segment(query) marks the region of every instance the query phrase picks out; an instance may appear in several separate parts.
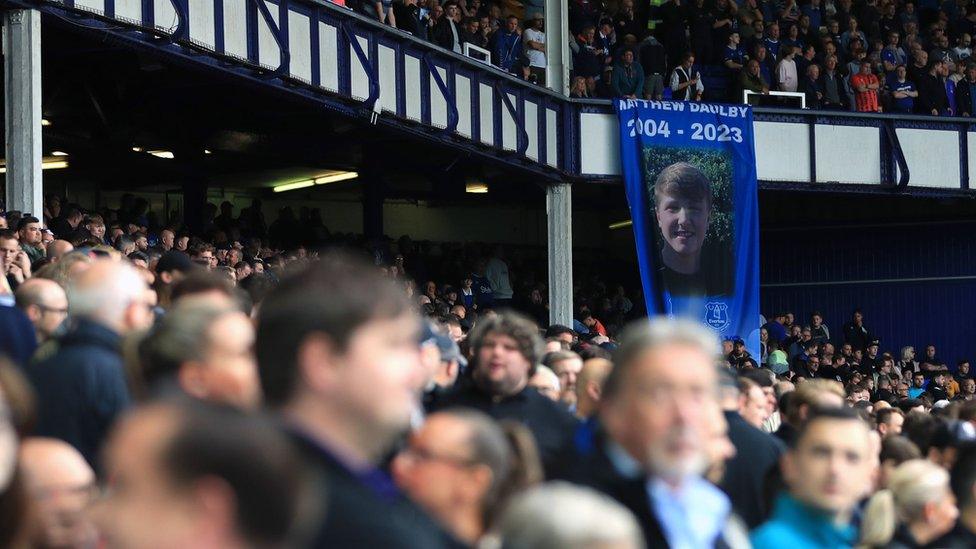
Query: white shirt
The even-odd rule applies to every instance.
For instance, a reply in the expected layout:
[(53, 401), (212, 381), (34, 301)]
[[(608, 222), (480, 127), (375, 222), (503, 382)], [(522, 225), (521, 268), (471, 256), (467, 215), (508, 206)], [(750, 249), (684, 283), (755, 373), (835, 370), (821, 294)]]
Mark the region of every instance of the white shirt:
[(679, 65), (672, 72), (670, 82), (670, 86), (673, 92), (678, 93), (673, 98), (677, 100), (693, 100), (697, 94), (704, 92), (704, 87), (700, 79), (696, 82), (695, 86), (688, 86), (683, 90), (677, 90), (683, 80), (687, 83), (694, 75), (689, 73), (684, 67)]
[[(546, 61), (545, 52), (530, 48), (528, 44), (524, 44), (526, 57), (529, 61), (530, 66), (535, 67), (546, 67)], [(523, 38), (526, 42), (531, 41), (545, 44), (545, 34), (542, 32), (533, 28), (524, 29)]]
[(797, 91), (798, 81), (796, 65), (794, 59), (783, 59), (779, 64), (777, 68), (777, 73), (780, 91), (794, 92)]

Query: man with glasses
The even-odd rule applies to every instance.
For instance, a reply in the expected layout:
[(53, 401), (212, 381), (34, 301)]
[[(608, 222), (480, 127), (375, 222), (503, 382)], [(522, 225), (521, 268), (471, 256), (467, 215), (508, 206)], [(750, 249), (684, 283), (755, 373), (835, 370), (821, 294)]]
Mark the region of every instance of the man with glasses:
[(73, 445), (96, 470), (98, 452), (114, 420), (129, 404), (129, 394), (123, 362), (120, 352), (122, 338), (129, 333), (148, 328), (153, 320), (149, 291), (143, 277), (132, 267), (124, 263), (101, 260), (93, 263), (89, 269), (78, 276), (67, 293), (72, 320), (71, 328), (57, 341), (58, 349), (51, 356), (31, 365), (28, 372), (36, 392), (38, 405), (35, 435), (61, 439)]
[(730, 500), (722, 491), (703, 478), (710, 459), (708, 444), (719, 409), (718, 373), (714, 365), (720, 345), (714, 333), (692, 322), (660, 318), (637, 323), (627, 330), (614, 357), (614, 366), (603, 386), (599, 416), (601, 426), (591, 444), (577, 444), (578, 461), (572, 478), (606, 493), (634, 513), (643, 531), (647, 547), (709, 547), (723, 545), (731, 510)]
[(54, 281), (40, 278), (32, 278), (23, 283), (15, 292), (16, 304), (27, 315), (34, 327), (38, 344), (41, 344), (51, 338), (62, 324), (67, 316), (68, 310), (68, 303), (66, 294), (63, 288)]

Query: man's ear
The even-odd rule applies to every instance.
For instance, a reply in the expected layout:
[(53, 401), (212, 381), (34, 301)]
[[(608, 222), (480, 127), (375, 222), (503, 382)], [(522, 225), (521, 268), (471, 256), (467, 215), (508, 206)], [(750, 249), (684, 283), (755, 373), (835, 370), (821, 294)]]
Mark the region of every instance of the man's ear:
[(41, 317), (43, 312), (39, 306), (33, 304), (28, 306), (25, 310), (26, 315), (32, 323), (36, 323)]
[(297, 363), (299, 374), (309, 387), (316, 391), (331, 388), (335, 383), (336, 371), (340, 361), (336, 347), (332, 339), (323, 333), (313, 333), (306, 337), (299, 345), (297, 356)]
[(189, 361), (180, 366), (177, 376), (177, 380), (181, 389), (189, 395), (200, 399), (204, 399), (208, 396), (208, 392), (201, 368), (203, 367), (198, 361)]

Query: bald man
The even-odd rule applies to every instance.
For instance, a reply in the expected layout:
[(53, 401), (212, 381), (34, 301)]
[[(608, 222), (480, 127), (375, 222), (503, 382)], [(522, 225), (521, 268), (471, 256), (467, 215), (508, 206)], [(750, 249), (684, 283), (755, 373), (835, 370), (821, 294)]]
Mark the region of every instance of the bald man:
[(581, 419), (589, 419), (598, 409), (603, 384), (613, 367), (611, 361), (601, 358), (592, 358), (584, 362), (576, 381), (576, 416)]
[(65, 240), (53, 240), (48, 246), (46, 252), (47, 257), (54, 263), (60, 260), (60, 258), (74, 250), (73, 244)]
[(55, 438), (26, 438), (20, 448), (19, 459), (21, 470), (24, 474), (28, 491), (38, 512), (42, 530), (43, 546), (70, 548), (93, 547), (97, 541), (97, 531), (88, 517), (88, 508), (91, 503), (95, 487), (95, 474), (81, 454), (69, 444)]
[(63, 324), (68, 312), (68, 303), (65, 291), (61, 286), (52, 280), (37, 278), (30, 278), (20, 285), (15, 293), (16, 304), (23, 311), (33, 324), (38, 344), (42, 344), (53, 336), (59, 327)]
[(36, 434), (62, 439), (76, 447), (95, 469), (103, 441), (117, 415), (130, 404), (126, 374), (120, 350), (123, 337), (130, 333), (148, 328), (153, 321), (152, 307), (146, 282), (134, 268), (122, 262), (98, 260), (75, 278), (69, 293), (71, 325), (60, 339), (56, 353), (31, 365), (28, 372), (37, 395), (37, 415)]

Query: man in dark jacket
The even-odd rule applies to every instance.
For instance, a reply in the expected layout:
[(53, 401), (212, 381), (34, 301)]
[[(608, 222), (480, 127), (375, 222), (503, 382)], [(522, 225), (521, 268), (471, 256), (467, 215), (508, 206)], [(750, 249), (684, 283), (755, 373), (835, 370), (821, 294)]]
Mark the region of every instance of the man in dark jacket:
[(445, 534), (420, 509), (399, 492), (379, 464), (410, 425), (411, 417), (419, 411), (418, 397), (426, 378), (420, 361), (417, 338), (420, 322), (408, 297), (392, 281), (382, 278), (373, 267), (342, 256), (331, 256), (283, 281), (263, 302), (257, 331), (256, 352), (266, 403), (276, 410), (312, 473), (311, 483), (318, 497), (318, 530), (312, 547), (392, 547), (425, 549), (455, 546), (455, 542)]
[(521, 34), (518, 25), (518, 18), (512, 14), (506, 19), (504, 27), (498, 29), (492, 37), (492, 60), (495, 65), (508, 72), (514, 72), (519, 66), (523, 47), (521, 39)]
[(522, 316), (514, 313), (506, 313), (490, 319), (482, 320), (469, 336), (474, 359), (470, 378), (465, 380), (456, 388), (437, 401), (431, 411), (458, 406), (477, 409), (498, 420), (514, 420), (525, 424), (534, 435), (544, 465), (550, 477), (557, 473), (559, 461), (565, 457), (560, 453), (569, 447), (577, 421), (566, 409), (527, 385), (542, 355), (543, 344), (534, 323)]
[(850, 344), (854, 350), (864, 350), (870, 342), (874, 339), (869, 330), (864, 326), (863, 319), (863, 313), (859, 310), (855, 310), (851, 321), (847, 323), (843, 326), (844, 342)]
[(820, 109), (822, 105), (823, 93), (823, 88), (819, 77), (820, 75), (819, 66), (815, 64), (809, 64), (806, 69), (805, 76), (801, 79), (800, 90), (806, 97), (806, 107), (812, 109)]
[(444, 14), (434, 27), (431, 36), (433, 42), (445, 49), (458, 53), (462, 53), (460, 36), (462, 31), (460, 25), (460, 8), (455, 2), (448, 2), (443, 6), (444, 10)]
[(942, 79), (945, 63), (937, 59), (930, 61), (927, 74), (921, 75), (915, 82), (918, 93), (915, 103), (916, 113), (937, 116), (947, 112), (949, 105), (946, 93), (946, 87)]
[(427, 39), (427, 28), (426, 21), (421, 18), (421, 12), (416, 0), (406, 0), (403, 2), (394, 2), (393, 7), (394, 13), (398, 28), (415, 36), (421, 39)]
[(120, 351), (121, 337), (133, 331), (148, 328), (153, 319), (145, 280), (135, 269), (125, 264), (104, 260), (95, 263), (77, 279), (68, 295), (71, 327), (57, 342), (57, 350), (49, 357), (31, 366), (28, 371), (37, 395), (38, 419), (34, 435), (57, 438), (72, 444), (96, 470), (100, 448), (115, 419), (130, 404), (126, 376)]
[(725, 463), (725, 472), (720, 485), (731, 500), (734, 511), (745, 522), (749, 529), (755, 528), (764, 521), (768, 513), (764, 491), (767, 475), (778, 463), (780, 457), (785, 449), (785, 445), (780, 440), (748, 423), (737, 411), (740, 395), (740, 390), (732, 376), (727, 374), (722, 379), (722, 390), (724, 415), (728, 424), (728, 436), (736, 450), (735, 455)]

